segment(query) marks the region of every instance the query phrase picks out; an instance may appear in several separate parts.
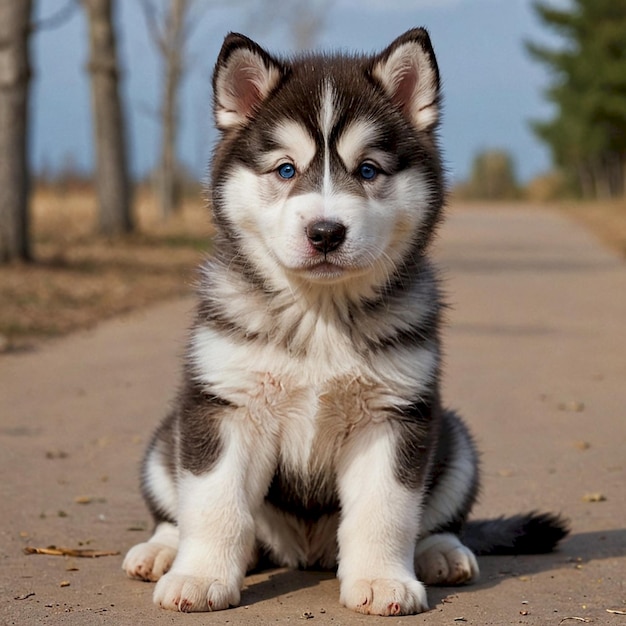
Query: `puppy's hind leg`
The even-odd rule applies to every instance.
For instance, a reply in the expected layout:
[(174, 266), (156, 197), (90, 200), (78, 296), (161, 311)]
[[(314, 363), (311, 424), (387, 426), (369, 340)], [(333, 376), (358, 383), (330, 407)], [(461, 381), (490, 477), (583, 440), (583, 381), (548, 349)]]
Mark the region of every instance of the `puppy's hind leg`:
[(428, 495), (424, 502), (423, 519), (423, 538), (418, 542), (415, 552), (415, 566), (417, 577), (427, 585), (456, 585), (470, 582), (479, 576), (478, 564), (472, 551), (462, 543), (458, 536), (475, 500), (479, 483), (477, 454), (469, 432), (458, 415), (450, 410), (443, 413), (442, 428), (433, 465), (433, 473)]
[(129, 577), (152, 582), (158, 581), (170, 568), (176, 555), (179, 541), (179, 533), (177, 528), (169, 522), (163, 522), (158, 524), (152, 537), (146, 542), (138, 544), (131, 548), (124, 559), (122, 567)]
[(172, 475), (173, 457), (173, 439), (172, 435), (176, 414), (172, 413), (165, 419), (157, 430), (148, 448), (142, 467), (142, 489), (145, 501), (151, 511), (156, 527), (152, 537), (148, 541), (137, 545), (130, 549), (125, 558), (122, 567), (129, 577), (147, 581), (156, 582), (169, 570), (177, 553), (180, 532), (174, 522), (177, 505), (177, 496), (175, 483)]
[(470, 582), (478, 577), (479, 571), (476, 559), (472, 551), (460, 542), (458, 537), (450, 533), (436, 533), (422, 540), (417, 544), (415, 552), (415, 566), (418, 579), (428, 585), (457, 585)]

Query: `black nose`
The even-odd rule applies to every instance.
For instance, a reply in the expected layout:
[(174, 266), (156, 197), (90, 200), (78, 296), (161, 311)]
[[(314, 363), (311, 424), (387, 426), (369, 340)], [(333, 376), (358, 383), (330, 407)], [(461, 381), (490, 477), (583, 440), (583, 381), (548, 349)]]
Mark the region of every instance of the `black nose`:
[(345, 239), (346, 233), (346, 227), (339, 222), (322, 220), (308, 225), (306, 228), (306, 234), (311, 244), (319, 251), (326, 254), (338, 248)]

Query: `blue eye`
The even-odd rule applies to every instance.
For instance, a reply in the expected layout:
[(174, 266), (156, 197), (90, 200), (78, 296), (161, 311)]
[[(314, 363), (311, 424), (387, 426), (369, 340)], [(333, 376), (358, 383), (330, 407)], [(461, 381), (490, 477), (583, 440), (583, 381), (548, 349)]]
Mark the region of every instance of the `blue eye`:
[(280, 177), (284, 179), (290, 179), (294, 177), (296, 173), (296, 167), (291, 163), (284, 163), (277, 168), (277, 171)]
[(358, 169), (358, 173), (363, 180), (371, 181), (376, 177), (378, 173), (378, 169), (370, 163), (365, 162), (360, 165)]

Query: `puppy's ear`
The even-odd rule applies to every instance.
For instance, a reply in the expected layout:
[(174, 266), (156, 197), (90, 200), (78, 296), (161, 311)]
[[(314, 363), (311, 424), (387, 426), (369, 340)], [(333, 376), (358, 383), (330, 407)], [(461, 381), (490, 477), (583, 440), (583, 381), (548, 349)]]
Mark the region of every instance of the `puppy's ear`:
[(436, 126), (439, 118), (440, 100), (440, 80), (437, 64), (428, 33), (425, 29), (420, 28), (409, 31), (399, 37), (385, 50), (373, 59), (371, 74), (382, 86), (392, 101), (418, 130), (429, 131)]
[(216, 124), (220, 129), (225, 130), (244, 124), (287, 73), (287, 67), (275, 60), (264, 50), (249, 38), (237, 33), (230, 33), (225, 39), (220, 52), (213, 75), (214, 109)]

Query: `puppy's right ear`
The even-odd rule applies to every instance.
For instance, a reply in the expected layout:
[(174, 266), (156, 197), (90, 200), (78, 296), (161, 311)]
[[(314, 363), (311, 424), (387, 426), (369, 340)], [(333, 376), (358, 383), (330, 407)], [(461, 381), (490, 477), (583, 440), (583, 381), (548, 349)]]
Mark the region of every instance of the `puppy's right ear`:
[(252, 40), (238, 33), (230, 33), (225, 39), (216, 64), (213, 77), (214, 103), (214, 111), (217, 128), (227, 130), (244, 124), (254, 113), (287, 73), (287, 68), (272, 57)]
[(371, 74), (382, 86), (392, 101), (418, 130), (429, 131), (437, 126), (440, 107), (440, 78), (434, 52), (427, 31), (421, 27), (408, 31), (399, 37), (381, 54), (373, 58), (371, 70)]

